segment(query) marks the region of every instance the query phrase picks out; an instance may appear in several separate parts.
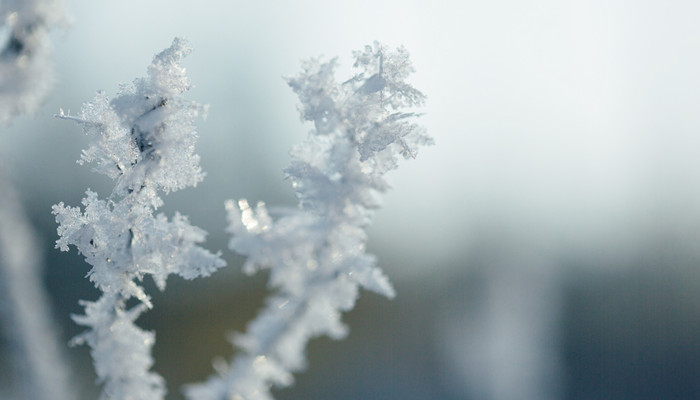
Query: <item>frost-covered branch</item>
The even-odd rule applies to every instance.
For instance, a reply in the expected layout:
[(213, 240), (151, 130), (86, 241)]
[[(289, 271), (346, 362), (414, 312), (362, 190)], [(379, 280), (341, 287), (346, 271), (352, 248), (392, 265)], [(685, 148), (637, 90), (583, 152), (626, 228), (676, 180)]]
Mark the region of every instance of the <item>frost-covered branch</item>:
[(57, 25), (66, 23), (60, 0), (1, 0), (0, 5), (0, 123), (8, 123), (13, 116), (33, 112), (46, 95), (53, 83), (53, 74), (50, 61), (51, 46), (48, 39), (49, 31)]
[[(184, 100), (183, 95), (190, 87), (181, 59), (192, 50), (186, 42), (176, 38), (171, 47), (156, 55), (148, 70), (148, 77), (135, 80), (131, 85), (123, 86), (117, 96), (110, 101), (104, 93), (99, 93), (93, 101), (85, 104), (79, 117), (58, 116), (78, 121), (92, 140), (79, 161), (95, 163), (95, 171), (106, 175), (117, 182), (109, 199), (100, 200), (97, 194), (89, 190), (83, 200), (84, 209), (58, 204), (52, 209), (59, 224), (57, 247), (66, 252), (70, 245), (74, 245), (92, 267), (88, 277), (103, 294), (96, 302), (84, 301), (85, 314), (73, 317), (77, 323), (89, 329), (73, 340), (78, 344), (87, 343), (90, 347), (99, 381), (104, 382), (103, 399), (162, 399), (166, 393), (163, 378), (150, 370), (153, 364), (151, 349), (155, 339), (153, 333), (141, 330), (134, 322), (143, 311), (153, 306), (141, 283), (145, 275), (150, 275), (160, 289), (164, 290), (167, 276), (174, 273), (188, 279), (209, 275), (225, 264), (218, 254), (213, 254), (197, 245), (205, 240), (206, 232), (190, 225), (186, 217), (176, 213), (172, 220), (153, 212), (163, 204), (158, 191), (168, 192), (195, 185), (204, 178), (194, 148), (197, 135), (193, 121), (203, 110), (202, 106)], [(140, 300), (138, 305), (128, 308), (127, 301), (133, 298)]]
[(359, 286), (393, 298), (394, 290), (382, 271), (375, 266), (375, 258), (365, 252), (366, 229), (378, 204), (377, 194), (389, 189), (383, 175), (397, 166), (399, 156), (414, 158), (419, 147), (432, 142), (419, 126), (411, 122), (414, 107), (422, 105), (425, 96), (404, 81), (412, 71), (407, 52), (402, 48), (392, 51), (377, 43), (354, 53), (357, 74), (343, 83), (337, 83), (334, 74), (336, 59), (323, 63), (316, 59), (304, 63), (302, 74), (287, 81), (300, 98), (302, 120), (314, 122), (314, 127), (305, 142), (292, 149), (292, 164), (285, 171), (297, 194), (300, 206), (273, 221), (262, 202), (252, 209), (245, 200), (227, 203), (232, 238), (229, 248), (248, 257), (243, 270), (251, 274), (261, 268), (270, 268), (270, 285), (277, 291), (254, 321), (249, 324), (247, 333), (235, 337), (233, 341), (242, 351), (229, 366), (220, 366), (218, 375), (201, 384), (191, 385), (184, 389), (188, 398), (199, 400), (271, 400), (270, 387), (291, 385), (293, 373), (304, 368), (306, 343), (312, 338), (323, 335), (339, 340), (347, 334), (347, 328), (341, 321), (341, 313), (354, 308)]

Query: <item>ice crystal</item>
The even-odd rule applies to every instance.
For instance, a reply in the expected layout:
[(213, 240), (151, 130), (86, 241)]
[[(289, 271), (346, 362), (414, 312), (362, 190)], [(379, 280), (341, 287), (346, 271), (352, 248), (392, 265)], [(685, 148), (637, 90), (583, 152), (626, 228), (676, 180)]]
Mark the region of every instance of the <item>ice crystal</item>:
[(291, 150), (292, 163), (285, 171), (297, 194), (300, 206), (273, 220), (262, 202), (253, 208), (244, 200), (227, 203), (231, 249), (248, 257), (243, 270), (250, 274), (261, 268), (270, 268), (270, 286), (276, 290), (257, 318), (248, 325), (247, 333), (235, 336), (234, 343), (243, 351), (230, 365), (204, 383), (188, 386), (185, 391), (188, 398), (200, 400), (217, 399), (268, 400), (272, 386), (286, 386), (293, 382), (292, 374), (306, 366), (305, 347), (311, 338), (323, 335), (336, 339), (344, 338), (348, 330), (341, 320), (341, 313), (354, 308), (359, 286), (393, 298), (394, 290), (385, 275), (375, 264), (375, 258), (365, 252), (366, 236), (365, 229), (371, 221), (372, 210), (378, 207), (378, 194), (388, 189), (384, 174), (395, 168), (400, 157), (414, 158), (419, 147), (432, 142), (419, 126), (410, 121), (416, 115), (411, 109), (422, 104), (425, 96), (404, 81), (412, 70), (407, 53), (402, 47), (392, 51), (376, 43), (354, 53), (357, 72), (350, 80), (338, 84), (335, 79), (336, 59), (324, 63), (317, 59), (304, 62), (302, 74), (287, 81), (301, 101), (301, 120), (313, 122), (314, 128), (304, 142)]
[[(176, 38), (171, 47), (156, 55), (148, 71), (148, 76), (123, 87), (112, 101), (103, 93), (99, 93), (93, 101), (84, 105), (79, 118), (62, 114), (58, 117), (77, 121), (92, 139), (88, 149), (84, 150), (80, 162), (95, 163), (95, 171), (106, 175), (115, 180), (115, 187), (109, 199), (99, 199), (97, 193), (87, 190), (82, 209), (58, 204), (52, 209), (59, 224), (57, 247), (66, 252), (72, 244), (92, 266), (87, 276), (103, 294), (96, 302), (84, 301), (85, 315), (73, 317), (78, 324), (88, 327), (87, 331), (75, 339), (74, 343), (86, 343), (90, 346), (99, 380), (106, 382), (102, 397), (106, 399), (162, 399), (166, 391), (162, 378), (150, 370), (153, 363), (150, 352), (154, 339), (153, 333), (142, 330), (133, 323), (145, 309), (153, 307), (141, 281), (149, 274), (160, 289), (164, 289), (168, 275), (177, 274), (187, 279), (209, 275), (224, 264), (219, 254), (213, 254), (197, 245), (206, 239), (204, 231), (189, 224), (187, 217), (177, 214), (170, 220), (162, 214), (153, 215), (163, 201), (158, 194), (196, 185), (204, 177), (193, 147), (197, 136), (193, 120), (204, 108), (185, 100), (183, 95), (190, 87), (181, 59), (192, 50), (186, 41)], [(136, 298), (141, 303), (128, 309), (127, 300)]]

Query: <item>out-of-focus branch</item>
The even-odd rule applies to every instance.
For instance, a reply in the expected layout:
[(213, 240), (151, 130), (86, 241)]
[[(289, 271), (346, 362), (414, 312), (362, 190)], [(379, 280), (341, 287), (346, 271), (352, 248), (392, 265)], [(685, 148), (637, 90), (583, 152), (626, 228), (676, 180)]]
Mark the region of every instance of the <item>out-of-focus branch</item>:
[(14, 116), (33, 112), (47, 95), (53, 84), (54, 75), (51, 63), (51, 45), (48, 37), (51, 30), (58, 25), (65, 24), (66, 20), (60, 0), (2, 0), (0, 4), (0, 40), (6, 40), (0, 46), (0, 123), (7, 124)]
[(26, 216), (20, 200), (4, 170), (0, 165), (0, 317), (4, 333), (8, 340), (8, 348), (12, 355), (13, 362), (2, 370), (13, 371), (11, 391), (20, 399), (53, 400), (67, 400), (76, 398), (68, 386), (67, 372), (69, 364), (60, 347), (60, 335), (55, 326), (45, 291), (41, 284), (42, 266), (40, 245)]

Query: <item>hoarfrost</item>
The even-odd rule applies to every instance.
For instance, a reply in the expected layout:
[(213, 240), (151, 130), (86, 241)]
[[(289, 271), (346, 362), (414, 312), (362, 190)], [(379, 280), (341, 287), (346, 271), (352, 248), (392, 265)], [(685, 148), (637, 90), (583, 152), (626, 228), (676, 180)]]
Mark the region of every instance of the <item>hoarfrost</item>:
[(383, 175), (397, 166), (399, 158), (414, 158), (419, 147), (433, 143), (420, 127), (410, 120), (417, 115), (409, 109), (422, 105), (425, 96), (404, 81), (412, 71), (407, 52), (402, 48), (392, 51), (377, 43), (355, 53), (357, 74), (343, 83), (335, 82), (336, 59), (323, 63), (318, 58), (303, 63), (303, 73), (287, 81), (301, 101), (301, 120), (314, 122), (314, 129), (303, 143), (291, 149), (292, 162), (285, 172), (296, 192), (300, 207), (273, 221), (262, 202), (252, 209), (247, 201), (227, 202), (229, 231), (233, 236), (228, 247), (248, 257), (243, 270), (249, 274), (263, 268), (270, 269), (269, 285), (276, 291), (259, 315), (248, 326), (247, 332), (233, 339), (243, 353), (206, 382), (186, 387), (185, 392), (189, 399), (203, 400), (229, 398), (240, 399), (272, 399), (270, 388), (293, 384), (292, 374), (306, 367), (305, 349), (308, 340), (322, 335), (341, 340), (349, 331), (341, 320), (341, 312), (353, 309), (360, 286), (391, 298), (395, 293), (387, 278), (375, 264), (375, 258), (365, 252), (366, 228), (372, 220), (372, 210), (379, 206), (378, 195), (389, 188)]
[[(197, 136), (193, 120), (205, 109), (201, 106), (185, 100), (183, 95), (190, 87), (181, 59), (191, 51), (190, 44), (176, 37), (171, 47), (156, 55), (146, 77), (135, 80), (132, 85), (122, 87), (118, 95), (111, 100), (103, 93), (98, 93), (93, 101), (84, 105), (79, 118), (62, 114), (57, 117), (77, 121), (92, 139), (88, 149), (83, 151), (80, 163), (93, 162), (95, 171), (106, 175), (117, 182), (109, 199), (99, 199), (97, 193), (87, 190), (82, 209), (58, 204), (52, 208), (59, 226), (56, 247), (64, 251), (74, 245), (91, 266), (88, 277), (103, 294), (96, 302), (82, 302), (86, 315), (74, 316), (74, 320), (89, 329), (74, 340), (76, 344), (85, 343), (90, 346), (99, 380), (105, 383), (102, 399), (162, 399), (166, 393), (163, 378), (150, 370), (153, 362), (150, 352), (155, 339), (153, 333), (141, 330), (133, 321), (146, 309), (152, 307), (150, 298), (141, 284), (146, 275), (150, 275), (162, 291), (170, 274), (177, 274), (186, 279), (209, 275), (225, 264), (218, 254), (214, 254), (198, 246), (207, 236), (204, 231), (189, 224), (187, 217), (177, 214), (170, 220), (162, 214), (153, 215), (162, 202), (159, 192), (168, 192), (195, 185), (204, 177), (194, 147)], [(137, 298), (141, 303), (129, 309), (126, 304), (130, 298)]]

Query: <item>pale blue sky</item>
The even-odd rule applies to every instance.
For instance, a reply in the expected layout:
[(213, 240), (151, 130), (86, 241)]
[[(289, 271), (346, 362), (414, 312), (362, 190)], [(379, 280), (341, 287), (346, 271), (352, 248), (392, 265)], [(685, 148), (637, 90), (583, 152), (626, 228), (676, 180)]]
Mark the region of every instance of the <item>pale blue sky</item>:
[[(9, 152), (30, 187), (82, 193), (81, 188), (107, 186), (102, 178), (72, 164), (85, 140), (76, 126), (49, 117), (60, 107), (74, 112), (100, 88), (115, 94), (118, 84), (143, 75), (152, 55), (169, 45), (175, 35), (188, 38), (196, 49), (186, 62), (194, 88), (190, 98), (211, 106), (208, 120), (200, 123), (199, 153), (209, 176), (202, 186), (174, 196), (172, 203), (215, 236), (222, 231), (223, 208), (214, 212), (226, 198), (243, 197), (270, 202), (294, 202), (280, 171), (288, 162), (287, 151), (310, 127), (299, 124), (295, 98), (281, 77), (296, 74), (300, 59), (318, 55), (340, 56), (342, 74), (348, 74), (351, 52), (376, 39), (392, 46), (403, 44), (411, 53), (417, 71), (411, 81), (429, 97), (423, 122), (438, 143), (404, 165), (392, 176), (394, 185), (372, 231), (374, 243), (421, 272), (424, 264), (454, 259), (485, 226), (496, 226), (511, 240), (542, 250), (574, 248), (578, 251), (597, 252), (614, 245), (634, 247), (661, 224), (673, 230), (700, 226), (700, 195), (695, 188), (700, 172), (697, 150), (700, 146), (699, 67), (700, 28), (695, 21), (700, 7), (695, 2), (593, 1), (485, 2), (355, 1), (351, 2), (305, 1), (222, 2), (218, 1), (74, 1), (65, 1), (74, 22), (66, 32), (55, 35), (58, 86), (34, 121), (18, 120), (4, 140), (23, 152)], [(74, 183), (64, 183), (69, 173), (78, 177)], [(64, 194), (46, 194), (59, 202)], [(192, 209), (191, 198), (203, 206)], [(43, 159), (44, 166), (29, 165)]]

